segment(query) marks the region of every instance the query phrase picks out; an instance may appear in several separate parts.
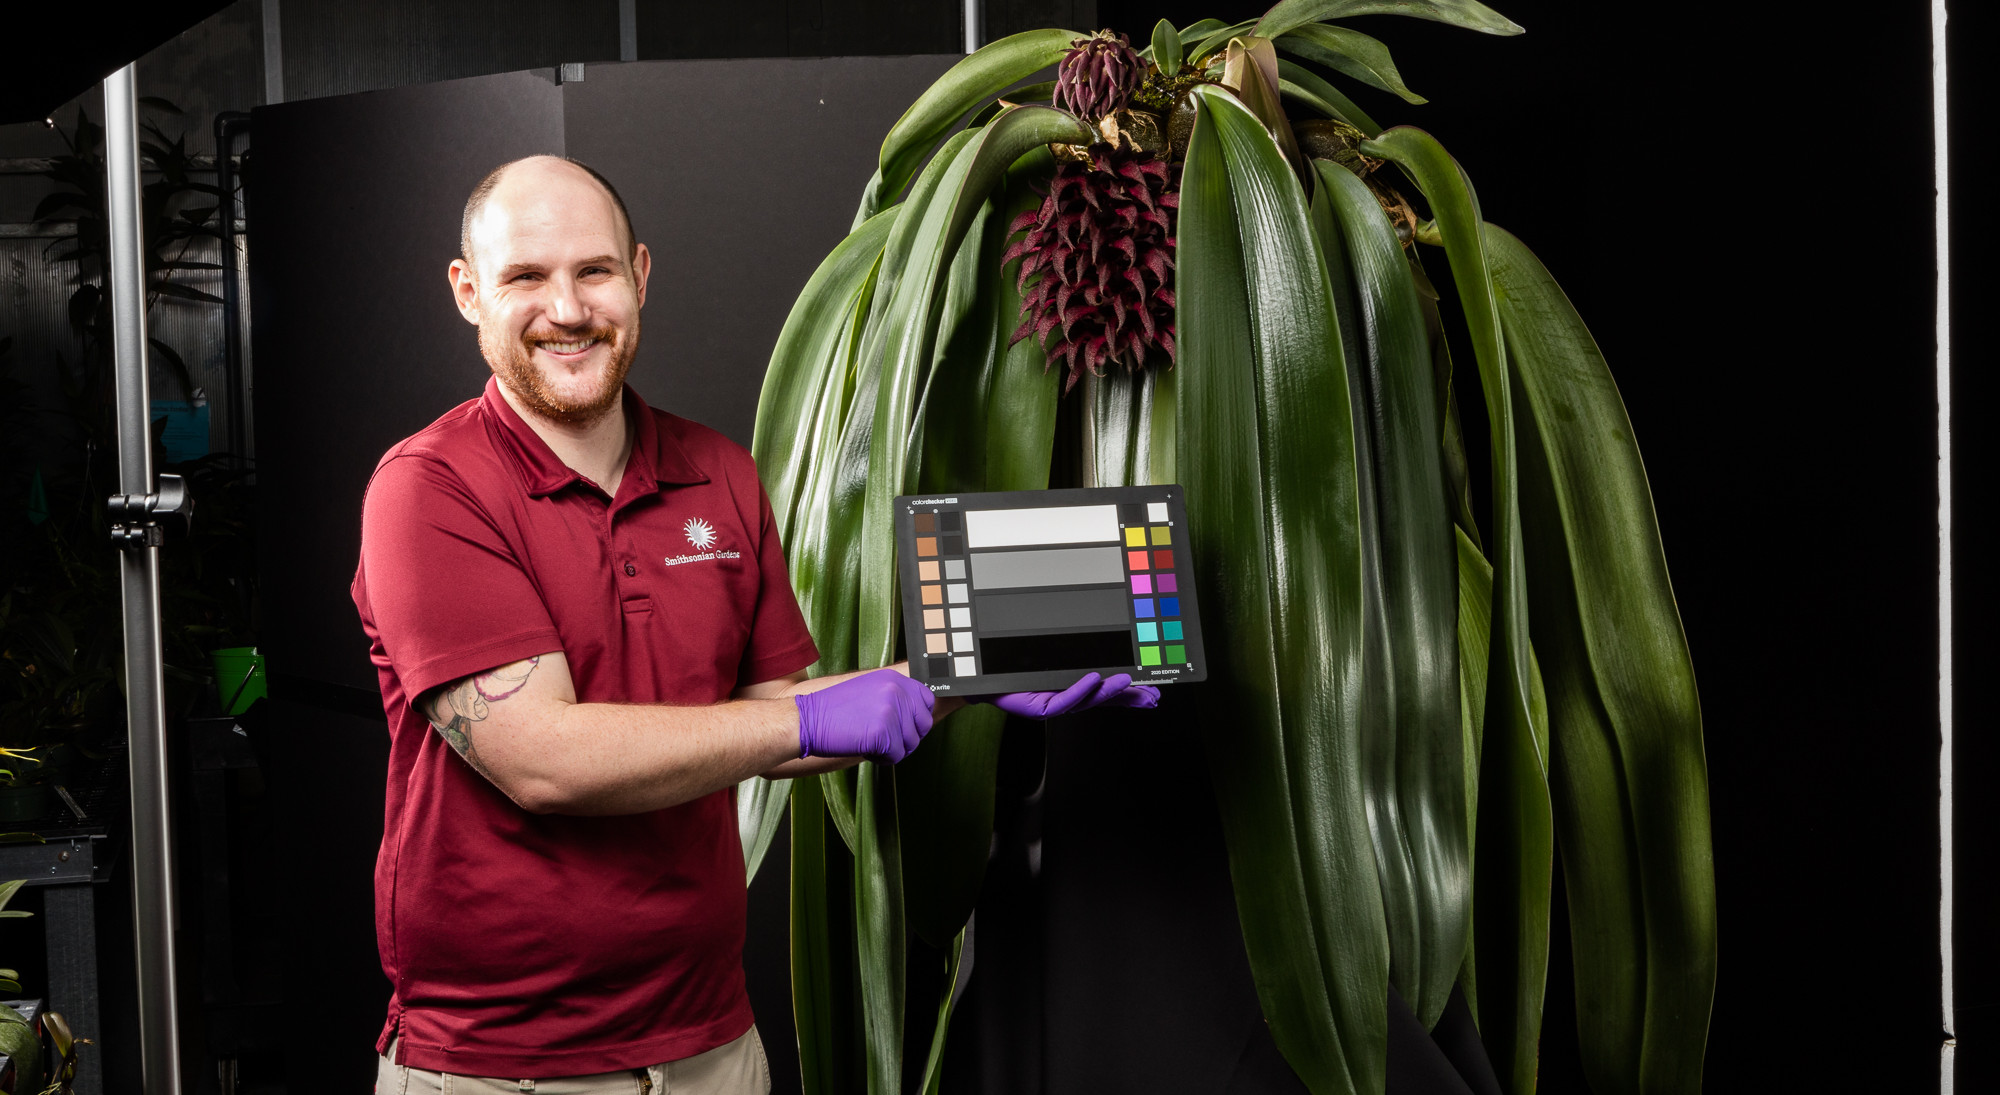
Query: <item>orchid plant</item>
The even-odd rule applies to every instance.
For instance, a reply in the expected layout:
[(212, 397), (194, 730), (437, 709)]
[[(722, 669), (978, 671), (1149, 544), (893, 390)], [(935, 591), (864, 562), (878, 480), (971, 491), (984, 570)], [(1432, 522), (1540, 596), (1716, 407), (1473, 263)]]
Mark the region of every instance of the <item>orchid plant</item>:
[[(1380, 126), (1339, 89), (1349, 79), (1416, 101), (1381, 42), (1329, 20), (1393, 12), (1503, 36), (1521, 29), (1477, 0), (1284, 0), (1254, 22), (1158, 26), (1142, 50), (1108, 32), (1028, 31), (971, 53), (917, 100), (889, 133), (852, 229), (806, 285), (772, 355), (753, 443), (825, 674), (897, 661), (900, 649), (890, 504), (896, 494), (1180, 482), (1210, 629), (1228, 636), (1206, 682), (1155, 713), (1199, 725), (1228, 843), (1240, 922), (1264, 1014), (1286, 1060), (1314, 1093), (1383, 1090), (1388, 986), (1429, 1026), (1461, 991), (1509, 1095), (1533, 1092), (1550, 946), (1572, 948), (1582, 1064), (1599, 1095), (1698, 1091), (1716, 966), (1714, 889), (1699, 703), (1639, 451), (1607, 363), (1561, 289), (1523, 242), (1484, 218), (1466, 172), (1422, 129)], [(962, 943), (988, 854), (1002, 714), (975, 706), (957, 713), (907, 760), (778, 785), (752, 780), (738, 797), (752, 872), (790, 806), (794, 1007), (807, 1092), (938, 1090)], [(1490, 441), (1491, 483), (1471, 483), (1458, 392), (1470, 383)], [(908, 999), (912, 937), (949, 956), (936, 999)], [(1571, 938), (1550, 940), (1553, 864), (1562, 855)], [(1449, 336), (1432, 270), (1450, 278), (1466, 337)], [(917, 1015), (928, 1016), (923, 1066), (910, 1051)], [(1054, 82), (1021, 86), (1054, 65)]]

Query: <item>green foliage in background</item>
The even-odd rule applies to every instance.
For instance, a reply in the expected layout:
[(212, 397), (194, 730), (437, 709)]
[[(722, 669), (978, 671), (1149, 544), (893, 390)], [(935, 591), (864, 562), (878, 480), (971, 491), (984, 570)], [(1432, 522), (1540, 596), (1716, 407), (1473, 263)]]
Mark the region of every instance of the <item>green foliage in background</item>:
[[(1382, 1091), (1390, 985), (1429, 1027), (1461, 990), (1509, 1095), (1534, 1091), (1550, 946), (1572, 949), (1584, 1069), (1599, 1095), (1699, 1091), (1716, 960), (1714, 891), (1699, 703), (1636, 440), (1606, 363), (1561, 289), (1521, 241), (1485, 220), (1468, 175), (1427, 132), (1378, 126), (1339, 87), (1354, 80), (1419, 104), (1382, 42), (1328, 20), (1393, 12), (1502, 36), (1521, 29), (1475, 0), (1284, 0), (1254, 23), (1156, 27), (1132, 110), (1086, 118), (1049, 104), (1052, 85), (1018, 86), (1071, 51), (1125, 66), (1123, 48), (1061, 29), (1017, 34), (969, 55), (920, 98), (889, 133), (852, 230), (805, 286), (772, 356), (753, 444), (826, 674), (896, 662), (902, 651), (889, 509), (896, 494), (1178, 481), (1186, 487), (1191, 550), (1217, 655), (1209, 683), (1171, 691), (1154, 718), (1196, 720), (1225, 829), (1241, 927), (1265, 1017), (1286, 1060), (1314, 1093)], [(1002, 716), (976, 706), (948, 718), (909, 759), (780, 785), (751, 780), (738, 797), (751, 873), (790, 806), (794, 1009), (808, 1093), (937, 1091), (964, 937), (988, 853)], [(1066, 397), (1046, 355), (1073, 330), (1012, 340), (1024, 299), (1011, 239), (1053, 178), (1075, 177), (1110, 136), (1117, 156), (1171, 160), (1177, 193), (1170, 338), (1135, 372), (1113, 365)], [(1462, 414), (1483, 413), (1491, 482), (1469, 483)], [(1465, 341), (1449, 339), (1431, 269), (1451, 280)], [(1551, 901), (1568, 902), (1570, 939), (1550, 939)], [(1565, 892), (1552, 893), (1554, 856), (1563, 856)]]

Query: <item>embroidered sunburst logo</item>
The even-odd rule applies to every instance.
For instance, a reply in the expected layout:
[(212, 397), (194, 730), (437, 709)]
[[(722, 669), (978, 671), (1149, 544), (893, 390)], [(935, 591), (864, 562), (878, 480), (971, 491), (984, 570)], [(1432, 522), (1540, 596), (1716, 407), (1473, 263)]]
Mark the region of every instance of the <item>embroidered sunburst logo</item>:
[(690, 543), (698, 550), (706, 550), (712, 547), (716, 541), (715, 531), (707, 522), (698, 518), (689, 518), (684, 525), (684, 532)]

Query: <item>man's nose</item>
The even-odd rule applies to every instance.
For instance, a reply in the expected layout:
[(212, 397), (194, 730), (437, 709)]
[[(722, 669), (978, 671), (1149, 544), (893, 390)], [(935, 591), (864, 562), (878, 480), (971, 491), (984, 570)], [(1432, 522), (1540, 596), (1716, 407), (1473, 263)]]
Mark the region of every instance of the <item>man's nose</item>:
[(548, 315), (552, 322), (565, 326), (577, 325), (585, 319), (588, 310), (577, 291), (578, 287), (572, 278), (561, 277), (552, 279), (551, 290), (547, 303)]

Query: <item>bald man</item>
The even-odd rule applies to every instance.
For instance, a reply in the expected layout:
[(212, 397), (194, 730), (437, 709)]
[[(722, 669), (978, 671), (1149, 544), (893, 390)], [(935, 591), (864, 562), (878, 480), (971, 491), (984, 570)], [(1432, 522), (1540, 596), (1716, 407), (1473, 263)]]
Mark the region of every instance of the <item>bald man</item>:
[(485, 391), (387, 452), (371, 480), (364, 507), (361, 557), (352, 590), (378, 671), (393, 738), (384, 833), (376, 874), (378, 943), (394, 992), (379, 1043), (378, 1091), (525, 1090), (560, 1077), (566, 1091), (765, 1092), (770, 1080), (740, 970), (746, 883), (730, 789), (748, 776), (799, 777), (871, 758), (893, 764), (918, 743), (934, 717), (931, 693), (894, 670), (804, 681), (817, 652), (794, 600), (767, 501), (748, 453), (713, 431), (645, 405), (624, 382), (637, 347), (651, 261), (613, 187), (584, 165), (537, 156), (497, 168), (468, 199), (450, 288), (493, 373)]
[[(769, 507), (749, 453), (712, 430), (648, 406), (624, 382), (638, 344), (651, 260), (613, 186), (581, 163), (542, 155), (501, 166), (467, 200), (450, 288), (493, 374), (482, 393), (387, 452), (368, 484), (354, 597), (378, 672), (392, 735), (384, 836), (376, 870), (378, 946), (394, 991), (377, 1047), (380, 1093), (477, 1089), (700, 1093), (769, 1091), (768, 1067), (753, 1022), (741, 968), (746, 884), (731, 791), (747, 776), (803, 777), (868, 760), (898, 763), (960, 699), (937, 699), (899, 667), (805, 680), (818, 654), (793, 596)], [(1069, 690), (992, 698), (1009, 712), (1040, 717), (1097, 705), (1152, 707), (1158, 691), (1090, 673)]]

